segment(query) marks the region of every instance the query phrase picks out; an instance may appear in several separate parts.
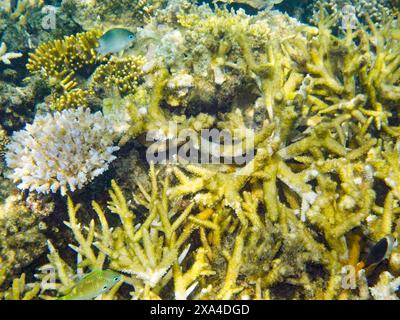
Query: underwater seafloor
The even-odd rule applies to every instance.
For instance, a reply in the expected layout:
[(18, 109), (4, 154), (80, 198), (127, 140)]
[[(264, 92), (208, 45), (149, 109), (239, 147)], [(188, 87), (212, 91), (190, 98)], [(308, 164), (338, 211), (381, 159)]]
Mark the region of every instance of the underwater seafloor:
[(239, 1), (135, 0), (0, 0), (0, 252), (0, 299), (361, 299), (399, 299), (400, 273), (400, 206), (400, 21), (398, 0), (243, 0)]

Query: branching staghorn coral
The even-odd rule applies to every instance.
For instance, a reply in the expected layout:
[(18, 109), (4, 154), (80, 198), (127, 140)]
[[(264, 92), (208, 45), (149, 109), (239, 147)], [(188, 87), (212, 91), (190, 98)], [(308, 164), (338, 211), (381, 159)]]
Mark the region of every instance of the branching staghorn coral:
[[(12, 283), (10, 287), (5, 290), (4, 291), (0, 290), (0, 300), (31, 300), (37, 298), (38, 294), (40, 290), (40, 283), (26, 283), (26, 275), (22, 274), (19, 278), (15, 278)], [(0, 286), (2, 285), (3, 279), (1, 278), (2, 270), (1, 263), (2, 263), (0, 258)]]
[(69, 191), (73, 191), (81, 188), (87, 183), (108, 169), (108, 164), (116, 158), (112, 153), (120, 148), (113, 146), (115, 134), (110, 123), (103, 116), (100, 111), (92, 115), (89, 109), (84, 110), (80, 108), (75, 110), (66, 110), (43, 116), (37, 116), (32, 124), (27, 126), (25, 130), (14, 133), (7, 148), (6, 160), (8, 167), (14, 170), (10, 173), (10, 178), (19, 183), (17, 188), (33, 190), (39, 193), (60, 192), (63, 196)]
[[(170, 292), (163, 289), (171, 280), (174, 288), (172, 292), (176, 299), (197, 298), (216, 298), (223, 299), (234, 298), (239, 293), (244, 297), (256, 298), (260, 291), (267, 293), (269, 287), (289, 277), (297, 278), (298, 272), (305, 272), (296, 268), (308, 261), (318, 261), (318, 252), (326, 250), (308, 242), (304, 253), (298, 256), (302, 263), (292, 263), (292, 255), (304, 245), (305, 237), (311, 237), (304, 228), (294, 234), (298, 226), (292, 225), (293, 241), (284, 244), (280, 241), (274, 242), (280, 237), (277, 230), (268, 221), (264, 222), (257, 216), (257, 207), (262, 198), (250, 199), (251, 193), (245, 195), (244, 209), (256, 222), (253, 228), (240, 230), (237, 218), (231, 215), (231, 209), (215, 208), (219, 211), (205, 209), (196, 215), (192, 215), (193, 203), (185, 208), (180, 205), (185, 202), (169, 202), (167, 192), (169, 184), (167, 175), (161, 190), (158, 189), (159, 180), (155, 174), (154, 167), (150, 166), (151, 194), (141, 187), (142, 192), (136, 195), (134, 199), (138, 205), (135, 211), (141, 206), (147, 208), (148, 213), (140, 220), (144, 221), (135, 226), (136, 215), (129, 207), (120, 189), (114, 182), (110, 194), (109, 210), (120, 217), (121, 225), (111, 230), (107, 215), (96, 202), (91, 203), (100, 223), (97, 228), (93, 220), (88, 227), (82, 230), (75, 217), (79, 209), (70, 199), (68, 203), (69, 219), (68, 225), (72, 230), (79, 245), (73, 247), (82, 258), (79, 263), (79, 267), (100, 268), (109, 263), (109, 267), (130, 275), (123, 278), (125, 282), (135, 287), (134, 299), (171, 298)], [(71, 285), (71, 268), (66, 265), (50, 246), (51, 255), (49, 256), (51, 265), (57, 269), (58, 277), (64, 283), (56, 291), (63, 293), (62, 289)], [(202, 245), (197, 249), (188, 244), (193, 232), (199, 233)], [(297, 284), (306, 287), (311, 285), (306, 277)], [(279, 249), (284, 253), (279, 258), (275, 257)], [(263, 239), (263, 246), (259, 246), (259, 238)], [(290, 269), (283, 262), (293, 264)], [(97, 254), (94, 247), (100, 250)], [(260, 261), (263, 266), (260, 270)]]
[[(63, 295), (75, 282), (76, 276), (94, 269), (111, 268), (124, 273), (124, 282), (134, 287), (131, 297), (117, 287), (109, 294), (99, 298), (169, 299), (327, 299), (395, 297), (398, 281), (382, 272), (380, 281), (369, 286), (363, 275), (356, 275), (357, 289), (343, 289), (342, 267), (357, 267), (372, 244), (388, 234), (398, 238), (399, 217), (397, 176), (399, 172), (399, 122), (396, 110), (399, 105), (399, 48), (398, 21), (378, 28), (372, 24), (355, 30), (347, 29), (343, 37), (333, 36), (334, 17), (322, 17), (318, 28), (289, 23), (280, 29), (273, 22), (282, 22), (282, 16), (263, 12), (254, 17), (238, 12), (200, 10), (186, 3), (182, 6), (172, 5), (159, 13), (152, 23), (139, 32), (141, 41), (136, 44), (132, 54), (146, 54), (144, 83), (135, 88), (135, 92), (124, 97), (107, 97), (103, 102), (103, 109), (114, 131), (125, 134), (121, 144), (134, 139), (134, 144), (147, 147), (142, 138), (146, 133), (153, 132), (160, 142), (171, 141), (180, 147), (184, 142), (178, 133), (191, 128), (195, 134), (194, 146), (200, 146), (199, 131), (205, 127), (238, 132), (242, 146), (253, 140), (250, 150), (254, 155), (247, 163), (215, 164), (170, 163), (142, 168), (151, 172), (148, 183), (139, 181), (133, 195), (112, 182), (108, 209), (93, 201), (94, 221), (83, 223), (93, 211), (87, 212), (68, 199), (69, 226), (75, 239), (71, 246), (77, 253), (77, 269), (68, 266), (53, 245), (49, 244), (49, 265), (57, 271), (56, 296)], [(394, 274), (400, 270), (394, 258), (399, 249), (393, 249), (388, 266)], [(236, 148), (224, 145), (223, 155), (238, 155)], [(150, 145), (158, 151), (167, 151), (168, 144)], [(127, 187), (121, 170), (117, 177)], [(173, 129), (167, 124), (172, 120), (177, 128)], [(188, 45), (193, 54), (183, 48)]]
[[(155, 71), (167, 67), (169, 72), (165, 80), (164, 98), (168, 105), (175, 108), (185, 108), (203, 111), (225, 110), (241, 92), (248, 97), (252, 102), (258, 89), (254, 81), (254, 75), (248, 71), (248, 65), (236, 41), (237, 35), (243, 32), (248, 34), (251, 43), (257, 43), (257, 50), (261, 54), (270, 39), (291, 36), (298, 22), (282, 15), (275, 15), (264, 10), (255, 16), (246, 15), (243, 10), (239, 10), (235, 13), (220, 9), (213, 11), (207, 6), (198, 6), (186, 3), (178, 7), (172, 3), (167, 8), (159, 13), (153, 22), (138, 30), (137, 36), (138, 40), (134, 48), (134, 52), (145, 56), (146, 60), (144, 67), (145, 72), (149, 74), (146, 78), (146, 85), (152, 87), (159, 82)], [(243, 83), (248, 85), (247, 90), (243, 91)]]
[[(349, 261), (348, 238), (356, 227), (361, 227), (373, 233), (373, 238), (377, 240), (384, 235), (393, 232), (394, 204), (391, 193), (386, 196), (385, 204), (381, 207), (375, 205), (374, 171), (365, 161), (369, 155), (369, 150), (377, 145), (376, 131), (380, 132), (380, 139), (389, 141), (397, 137), (397, 123), (389, 114), (398, 102), (398, 97), (386, 94), (385, 86), (393, 87), (392, 94), (396, 92), (398, 84), (397, 74), (398, 62), (391, 53), (398, 51), (396, 34), (389, 26), (375, 30), (371, 24), (372, 35), (365, 30), (348, 32), (343, 39), (333, 37), (329, 29), (330, 20), (322, 19), (318, 30), (300, 26), (298, 36), (284, 38), (266, 47), (264, 55), (260, 54), (260, 49), (247, 39), (252, 36), (236, 24), (232, 38), (242, 50), (247, 72), (251, 73), (262, 96), (257, 100), (255, 113), (263, 113), (273, 123), (274, 133), (260, 137), (256, 146), (260, 164), (246, 176), (237, 174), (244, 168), (235, 167), (224, 170), (224, 166), (204, 168), (191, 165), (183, 167), (186, 172), (173, 168), (179, 184), (170, 189), (168, 195), (173, 199), (188, 196), (200, 205), (237, 214), (241, 226), (261, 226), (260, 222), (269, 221), (281, 227), (285, 234), (292, 228), (298, 230), (295, 236), (301, 238), (306, 249), (315, 255), (313, 262), (321, 264), (329, 277), (327, 281), (321, 280), (319, 287), (326, 288), (325, 292), (309, 285), (310, 281), (307, 273), (295, 279), (288, 280), (287, 261), (277, 258), (267, 279), (254, 281), (257, 290), (241, 288), (244, 296), (277, 296), (271, 285), (287, 281), (307, 287), (306, 296), (329, 299), (338, 297), (340, 293), (340, 268)], [(228, 261), (229, 276), (220, 288), (221, 292), (218, 297), (236, 297), (240, 290), (233, 278), (238, 275), (241, 263), (237, 257), (243, 245), (239, 237), (236, 244), (231, 244), (230, 249), (236, 248)], [(257, 197), (263, 201), (264, 216), (250, 214), (243, 203), (242, 192), (250, 186), (254, 186)], [(311, 225), (323, 235), (326, 243), (321, 243), (314, 232), (309, 230)], [(300, 254), (299, 248), (293, 247), (300, 260), (310, 258), (308, 253)], [(271, 153), (266, 157), (262, 157), (262, 149), (268, 147)], [(151, 113), (157, 110), (155, 118), (160, 118), (159, 108), (149, 108)], [(223, 30), (223, 23), (220, 27), (214, 19), (214, 25)], [(210, 298), (215, 295), (215, 289), (211, 290)], [(374, 227), (370, 227), (370, 221), (376, 221)], [(226, 219), (234, 219), (230, 213)], [(398, 167), (394, 160), (391, 166)], [(375, 49), (382, 54), (375, 55)], [(382, 41), (385, 37), (393, 40)], [(376, 39), (381, 44), (376, 46)], [(225, 208), (219, 205), (228, 204)]]
[[(379, 130), (383, 140), (396, 138), (397, 124), (393, 117), (390, 122), (386, 116), (399, 101), (396, 96), (388, 96), (384, 89), (387, 84), (396, 92), (398, 84), (397, 74), (390, 76), (386, 71), (395, 72), (398, 68), (398, 61), (390, 54), (398, 50), (398, 41), (390, 26), (375, 30), (371, 24), (372, 35), (364, 30), (354, 32), (350, 30), (343, 39), (335, 38), (329, 30), (330, 20), (322, 19), (318, 30), (300, 26), (299, 30), (305, 32), (306, 36), (289, 37), (271, 45), (262, 64), (255, 57), (259, 56), (245, 32), (236, 32), (236, 40), (241, 48), (249, 69), (255, 74), (262, 96), (258, 105), (260, 111), (264, 109), (269, 118), (275, 122), (276, 134), (277, 156), (265, 158), (265, 173), (255, 172), (252, 178), (244, 181), (252, 183), (259, 178), (263, 179), (264, 199), (268, 219), (280, 223), (300, 213), (302, 222), (298, 222), (299, 226), (313, 224), (323, 233), (331, 251), (323, 255), (326, 267), (331, 274), (324, 297), (328, 299), (338, 296), (341, 265), (346, 263), (348, 254), (346, 235), (358, 226), (366, 226), (375, 201), (372, 169), (364, 162), (369, 149), (376, 145), (375, 130)], [(206, 199), (202, 204), (213, 207), (224, 195), (224, 190), (230, 190), (242, 180), (239, 176), (234, 183), (221, 172), (214, 173), (208, 169), (186, 166), (186, 170), (198, 177), (189, 177), (178, 171), (177, 177), (180, 183), (169, 192), (172, 197), (191, 194), (195, 200)], [(389, 194), (381, 217), (377, 217), (379, 227), (375, 239), (392, 232), (392, 201)], [(242, 203), (238, 192), (248, 183), (243, 183), (234, 191), (236, 203)], [(298, 126), (307, 126), (297, 136), (288, 132)], [(384, 67), (374, 53), (375, 49), (381, 52), (381, 61), (386, 61), (388, 67)], [(214, 176), (221, 177), (221, 184), (210, 191), (209, 186), (218, 181)], [(283, 208), (278, 192), (283, 192), (286, 203)], [(385, 36), (394, 37), (393, 41), (382, 41)], [(374, 38), (382, 42), (376, 48)], [(301, 117), (293, 122), (296, 113)], [(241, 218), (242, 224), (246, 225), (246, 219)], [(374, 81), (375, 76), (384, 81)], [(304, 52), (310, 52), (310, 56), (304, 56)], [(385, 77), (379, 77), (379, 73), (384, 73)], [(362, 37), (358, 43), (355, 37)], [(370, 74), (369, 79), (365, 78), (365, 74)], [(381, 109), (383, 104), (389, 109)], [(308, 234), (307, 239), (311, 240), (312, 236)], [(254, 216), (251, 224), (256, 223)], [(341, 179), (337, 183), (337, 174)]]
[(12, 59), (20, 58), (22, 55), (21, 53), (11, 52), (7, 52), (7, 47), (5, 43), (3, 41), (0, 46), (0, 61), (3, 61), (1, 62), (8, 65), (11, 64)]
[(37, 7), (39, 7), (43, 5), (43, 0), (25, 0), (18, 2), (18, 5), (14, 8), (13, 9), (12, 1), (8, 0), (3, 0), (1, 4), (1, 9), (8, 13), (12, 13), (12, 14), (14, 18), (18, 17), (25, 11), (30, 8)]
[(5, 14), (13, 23), (17, 23), (22, 26), (27, 25), (28, 18), (31, 17), (31, 13), (34, 9), (38, 9), (42, 8), (44, 4), (44, 0), (24, 0), (20, 1), (16, 4), (11, 0), (2, 0), (0, 3), (0, 12)]
[(60, 111), (67, 109), (73, 109), (81, 107), (88, 107), (88, 102), (89, 92), (86, 90), (80, 88), (76, 88), (65, 92), (59, 96), (56, 94), (51, 97), (51, 109), (55, 110)]
[[(172, 280), (174, 284), (174, 294), (176, 299), (186, 299), (196, 287), (200, 278), (213, 273), (209, 268), (204, 249), (194, 251), (185, 243), (190, 234), (204, 221), (205, 225), (209, 216), (201, 213), (196, 216), (191, 214), (193, 204), (180, 211), (179, 206), (170, 206), (166, 193), (168, 186), (168, 177), (164, 181), (164, 185), (160, 191), (154, 167), (150, 166), (150, 174), (152, 189), (150, 194), (141, 187), (142, 192), (141, 197), (136, 198), (137, 205), (145, 207), (147, 211), (141, 222), (137, 223), (135, 213), (131, 210), (121, 190), (116, 183), (112, 181), (112, 188), (109, 193), (111, 199), (108, 207), (110, 212), (117, 215), (120, 220), (120, 225), (114, 228), (110, 226), (107, 217), (110, 213), (106, 214), (97, 202), (93, 201), (92, 206), (100, 223), (99, 229), (92, 220), (88, 228), (81, 229), (76, 216), (80, 205), (75, 206), (70, 198), (68, 199), (69, 225), (79, 245), (71, 246), (82, 258), (78, 266), (79, 268), (102, 269), (106, 263), (111, 268), (126, 274), (123, 281), (134, 286), (135, 290), (132, 294), (134, 299), (145, 299), (159, 297), (163, 288)], [(50, 263), (57, 271), (58, 277), (61, 281), (61, 286), (56, 286), (61, 292), (72, 285), (71, 278), (71, 269), (62, 260), (51, 244), (50, 247)], [(182, 270), (182, 263), (189, 259), (194, 263), (186, 270)]]
[(375, 0), (371, 1), (359, 0), (335, 0), (323, 1), (318, 0), (312, 1), (306, 7), (306, 11), (310, 11), (313, 13), (305, 19), (314, 24), (318, 24), (320, 9), (326, 10), (330, 15), (337, 15), (340, 19), (338, 25), (341, 25), (341, 21), (352, 19), (358, 20), (354, 22), (366, 23), (370, 19), (378, 24), (384, 24), (389, 17), (398, 13), (398, 5), (396, 6), (395, 2), (390, 0)]
[(381, 274), (378, 282), (374, 287), (370, 288), (370, 292), (372, 296), (373, 296), (375, 300), (399, 300), (398, 296), (396, 294), (400, 285), (400, 278), (395, 278), (393, 275), (386, 271)]

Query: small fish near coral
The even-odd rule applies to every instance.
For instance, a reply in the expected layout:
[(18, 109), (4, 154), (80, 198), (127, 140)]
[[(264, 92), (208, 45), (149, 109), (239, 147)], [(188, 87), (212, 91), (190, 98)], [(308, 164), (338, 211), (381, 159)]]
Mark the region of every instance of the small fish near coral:
[(270, 1), (262, 0), (219, 0), (220, 2), (224, 2), (230, 4), (238, 3), (239, 4), (244, 4), (259, 10), (267, 8), (270, 9), (276, 4), (278, 4), (282, 2), (284, 0), (274, 0)]
[(110, 53), (118, 53), (123, 51), (131, 46), (135, 39), (135, 34), (128, 30), (123, 28), (114, 28), (109, 30), (100, 37), (99, 42), (99, 46), (95, 49), (98, 53), (104, 56)]
[(387, 235), (378, 241), (371, 249), (365, 261), (366, 262), (360, 262), (358, 266), (359, 269), (365, 269), (367, 275), (369, 275), (374, 271), (377, 266), (385, 260), (388, 259), (393, 249), (393, 248), (397, 246), (397, 240), (391, 235)]
[(122, 276), (118, 273), (108, 269), (104, 270), (95, 270), (91, 272), (85, 276), (73, 287), (69, 293), (64, 296), (60, 297), (59, 300), (89, 300), (93, 299), (102, 294), (107, 292), (116, 284), (121, 280)]

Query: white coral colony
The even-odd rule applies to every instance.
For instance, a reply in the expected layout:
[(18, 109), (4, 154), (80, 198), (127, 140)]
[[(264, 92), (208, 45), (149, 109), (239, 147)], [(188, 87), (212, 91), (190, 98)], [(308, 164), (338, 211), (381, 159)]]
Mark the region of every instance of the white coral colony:
[(91, 113), (89, 109), (80, 108), (73, 110), (66, 110), (43, 116), (36, 116), (32, 124), (28, 124), (25, 129), (14, 133), (7, 148), (6, 161), (9, 168), (14, 169), (10, 174), (10, 178), (19, 183), (17, 188), (44, 193), (60, 191), (64, 196), (68, 190), (73, 191), (80, 188), (108, 169), (109, 163), (115, 159), (113, 152), (118, 150), (118, 146), (113, 146), (113, 141), (115, 134), (109, 121), (103, 116), (101, 112)]

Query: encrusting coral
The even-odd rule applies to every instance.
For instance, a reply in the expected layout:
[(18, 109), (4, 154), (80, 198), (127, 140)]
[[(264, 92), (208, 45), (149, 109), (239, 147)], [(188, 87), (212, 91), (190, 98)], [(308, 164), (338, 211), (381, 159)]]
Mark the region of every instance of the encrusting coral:
[[(40, 268), (41, 298), (50, 299), (63, 295), (73, 286), (75, 275), (108, 268), (122, 272), (124, 284), (133, 287), (130, 295), (118, 285), (99, 299), (364, 299), (397, 298), (399, 264), (396, 260), (400, 250), (395, 247), (376, 282), (368, 282), (363, 270), (355, 275), (356, 288), (343, 287), (343, 268), (351, 266), (355, 271), (371, 244), (388, 235), (398, 239), (400, 188), (400, 123), (398, 117), (400, 98), (400, 45), (398, 16), (378, 26), (371, 21), (343, 30), (342, 37), (333, 32), (338, 17), (325, 15), (322, 9), (316, 27), (301, 24), (283, 14), (263, 11), (250, 17), (241, 10), (212, 9), (180, 0), (170, 1), (138, 32), (136, 44), (122, 57), (101, 61), (88, 50), (94, 70), (87, 83), (75, 81), (80, 64), (69, 65), (55, 59), (56, 71), (48, 70), (46, 77), (55, 77), (69, 88), (94, 91), (90, 95), (98, 95), (104, 115), (81, 108), (36, 117), (33, 124), (12, 136), (6, 157), (14, 181), (22, 181), (18, 187), (46, 193), (60, 189), (67, 194), (68, 227), (76, 241), (69, 246), (76, 252), (77, 265), (64, 257), (72, 254), (49, 239), (49, 263)], [(116, 138), (122, 146), (120, 164), (132, 162), (150, 175), (127, 175), (128, 169), (115, 167), (117, 182), (112, 179), (107, 207), (103, 195), (97, 194), (90, 206), (75, 197), (74, 190), (80, 188), (106, 169), (114, 157)], [(220, 162), (208, 164), (184, 162), (179, 154), (155, 164), (143, 165), (140, 153), (159, 155), (188, 145), (191, 152), (206, 151)], [(203, 139), (202, 129), (225, 130), (236, 137), (236, 145)], [(39, 73), (40, 65), (49, 68), (47, 63), (31, 55), (30, 70)], [(47, 269), (55, 270), (56, 281), (51, 288), (43, 284), (48, 278)], [(223, 163), (225, 159), (248, 156), (244, 162)], [(77, 106), (65, 97), (62, 109)]]
[[(29, 82), (22, 85), (17, 85), (4, 80), (0, 81), (0, 125), (6, 130), (10, 132), (13, 130), (21, 129), (26, 123), (32, 120), (34, 114), (35, 102), (37, 99), (41, 99), (45, 90), (45, 85), (42, 80), (36, 77), (32, 77)], [(5, 70), (3, 74), (5, 76)]]
[(50, 215), (54, 209), (54, 203), (45, 201), (32, 194), (26, 200), (20, 195), (12, 195), (6, 198), (4, 202), (0, 202), (0, 260), (2, 260), (2, 265), (7, 268), (7, 276), (16, 273), (36, 259), (46, 251), (46, 238), (45, 234), (47, 227), (44, 219)]
[(116, 158), (112, 153), (120, 148), (113, 146), (115, 134), (110, 123), (103, 116), (100, 112), (92, 114), (89, 109), (78, 108), (74, 110), (66, 110), (43, 116), (37, 116), (32, 124), (28, 124), (25, 129), (14, 133), (10, 143), (7, 147), (6, 160), (8, 167), (13, 169), (10, 175), (11, 179), (18, 183), (18, 188), (43, 193), (56, 192), (60, 190), (63, 196), (69, 190), (73, 191), (80, 188), (108, 169), (108, 164)]
[(79, 22), (83, 27), (86, 30), (96, 27), (106, 28), (117, 25), (123, 25), (131, 27), (136, 27), (142, 25), (146, 21), (150, 19), (153, 14), (157, 13), (157, 9), (164, 5), (167, 1), (163, 0), (122, 0), (117, 2), (109, 0), (85, 1), (83, 2), (79, 0), (67, 0), (62, 2), (62, 7), (64, 11), (71, 11), (71, 14), (74, 20)]

